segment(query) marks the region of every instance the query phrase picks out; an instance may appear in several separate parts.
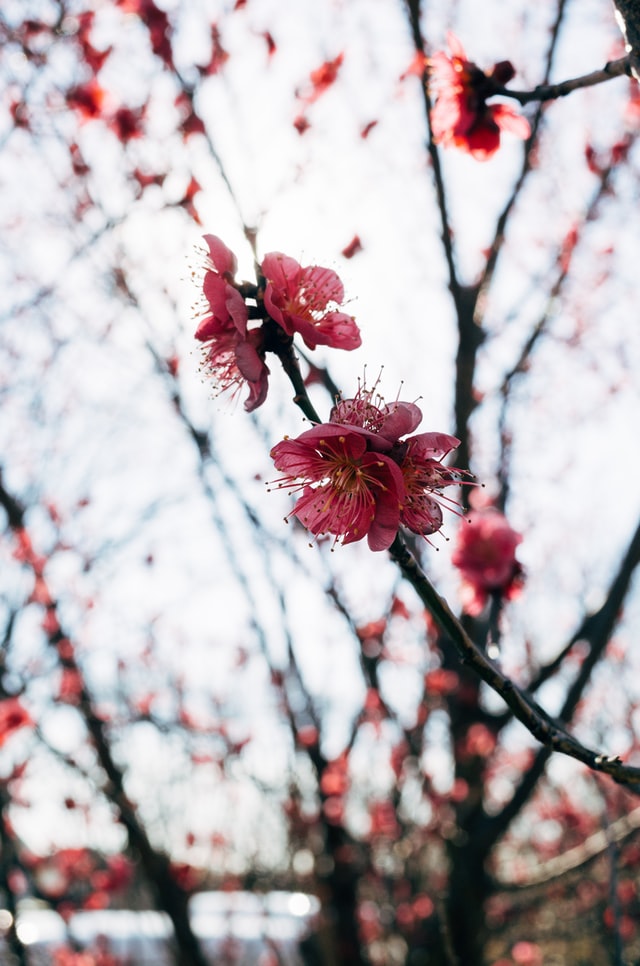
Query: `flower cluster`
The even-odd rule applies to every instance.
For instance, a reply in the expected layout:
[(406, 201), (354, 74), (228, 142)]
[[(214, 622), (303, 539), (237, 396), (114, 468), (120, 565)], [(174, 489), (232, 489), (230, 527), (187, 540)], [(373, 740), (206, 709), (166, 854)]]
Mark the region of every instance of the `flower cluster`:
[(507, 131), (521, 138), (527, 138), (531, 132), (529, 122), (511, 107), (502, 103), (487, 105), (486, 99), (515, 75), (514, 69), (509, 61), (497, 62), (488, 73), (483, 72), (476, 64), (468, 60), (460, 41), (450, 32), (447, 37), (451, 56), (439, 51), (429, 61), (430, 78), (429, 84), (436, 94), (437, 99), (431, 115), (434, 140), (446, 146), (454, 146), (469, 153), (478, 160), (487, 160), (499, 149), (501, 131)]
[(455, 437), (435, 432), (406, 436), (415, 430), (423, 416), (415, 403), (397, 401), (388, 405), (362, 386), (355, 397), (338, 401), (325, 424), (318, 424), (295, 439), (284, 439), (270, 451), (276, 468), (285, 474), (276, 484), (302, 493), (291, 512), (313, 535), (330, 534), (345, 544), (366, 538), (373, 551), (385, 550), (391, 545), (401, 525), (420, 535), (428, 536), (439, 530), (442, 524), (442, 506), (456, 507), (455, 502), (444, 494), (445, 487), (462, 483), (465, 474), (443, 465), (442, 460), (460, 443)]
[(203, 291), (207, 309), (195, 333), (195, 338), (204, 343), (206, 367), (215, 378), (221, 391), (230, 389), (235, 393), (245, 382), (249, 387), (249, 395), (245, 403), (246, 411), (252, 411), (265, 401), (268, 385), (268, 370), (265, 364), (261, 330), (257, 329), (248, 330), (248, 310), (244, 299), (234, 284), (234, 276), (237, 269), (236, 257), (219, 238), (211, 235), (204, 236), (209, 250), (209, 267), (204, 276)]
[[(203, 344), (205, 366), (220, 391), (230, 390), (234, 395), (246, 384), (250, 389), (244, 408), (251, 412), (263, 403), (267, 395), (269, 370), (265, 362), (265, 352), (271, 348), (264, 325), (271, 319), (289, 338), (298, 332), (310, 349), (323, 345), (350, 350), (362, 344), (354, 318), (336, 308), (344, 300), (344, 288), (334, 271), (316, 266), (304, 267), (292, 258), (276, 252), (267, 254), (262, 262), (260, 284), (249, 294), (255, 303), (250, 314), (243, 288), (234, 279), (238, 263), (232, 251), (216, 236), (204, 235), (208, 250), (206, 268), (202, 287), (204, 302), (195, 338)], [(259, 319), (259, 325), (249, 327), (250, 315)]]
[(468, 522), (460, 527), (451, 562), (459, 569), (462, 579), (462, 597), (464, 609), (472, 616), (479, 616), (490, 595), (499, 595), (506, 599), (511, 599), (516, 596), (522, 585), (522, 568), (516, 558), (516, 549), (522, 540), (521, 535), (511, 527), (504, 515), (493, 507), (471, 512), (468, 516)]

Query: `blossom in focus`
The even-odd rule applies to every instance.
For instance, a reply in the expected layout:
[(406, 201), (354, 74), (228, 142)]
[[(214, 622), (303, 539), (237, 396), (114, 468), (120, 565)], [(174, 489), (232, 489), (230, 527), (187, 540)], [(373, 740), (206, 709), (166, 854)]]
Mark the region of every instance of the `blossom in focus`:
[(495, 90), (495, 86), (502, 86), (512, 78), (515, 72), (510, 62), (506, 61), (495, 64), (489, 73), (483, 72), (476, 64), (468, 60), (460, 41), (450, 32), (447, 37), (451, 56), (439, 51), (429, 61), (429, 85), (437, 96), (431, 115), (434, 141), (445, 146), (454, 146), (469, 153), (478, 160), (487, 160), (499, 149), (501, 132), (506, 131), (525, 139), (530, 135), (530, 123), (509, 105), (499, 103), (487, 105), (486, 100)]
[(220, 239), (212, 235), (204, 235), (208, 248), (207, 269), (204, 276), (203, 285), (204, 306), (201, 311), (202, 317), (194, 337), (203, 343), (204, 366), (213, 379), (220, 392), (229, 390), (235, 395), (244, 384), (249, 386), (249, 394), (244, 404), (246, 411), (253, 411), (264, 402), (268, 388), (268, 369), (264, 362), (263, 337), (261, 329), (248, 329), (248, 311), (243, 297), (234, 284), (233, 280), (237, 267), (236, 257)]
[(34, 725), (34, 721), (29, 713), (18, 698), (9, 698), (4, 700), (0, 701), (0, 746), (4, 745), (7, 740), (16, 732), (22, 728), (28, 726), (30, 727)]
[(350, 429), (342, 425), (328, 423), (318, 425), (303, 433), (296, 439), (286, 439), (276, 445), (271, 452), (276, 468), (286, 474), (278, 484), (303, 491), (292, 512), (312, 534), (332, 534), (346, 544), (367, 537), (371, 550), (385, 550), (391, 545), (399, 527), (401, 505), (404, 489), (400, 470), (393, 460), (368, 448), (366, 436), (356, 428)]
[(403, 456), (400, 465), (405, 486), (406, 498), (401, 517), (402, 523), (413, 532), (425, 536), (435, 533), (441, 528), (443, 521), (442, 504), (456, 510), (457, 504), (442, 493), (447, 486), (463, 483), (462, 474), (454, 469), (442, 465), (442, 460), (460, 443), (457, 438), (437, 432), (417, 434), (409, 438), (403, 446)]
[(360, 333), (353, 317), (337, 309), (344, 299), (344, 288), (337, 274), (330, 269), (317, 266), (302, 267), (295, 259), (277, 252), (266, 254), (262, 262), (261, 270), (266, 280), (264, 303), (269, 314), (291, 337), (297, 331), (310, 349), (315, 349), (317, 345), (326, 345), (347, 350), (355, 349), (361, 345)]
[(442, 526), (442, 504), (456, 506), (442, 493), (445, 487), (461, 482), (462, 474), (441, 464), (442, 459), (459, 444), (456, 438), (438, 433), (425, 433), (401, 439), (421, 422), (422, 414), (417, 404), (400, 401), (387, 405), (362, 386), (355, 398), (339, 400), (331, 413), (330, 422), (313, 427), (294, 440), (286, 439), (274, 447), (271, 454), (277, 469), (286, 474), (276, 483), (293, 491), (303, 491), (292, 512), (313, 535), (329, 533), (346, 544), (366, 537), (371, 550), (388, 550), (402, 524), (420, 535), (433, 534)]
[(416, 404), (397, 400), (388, 406), (379, 397), (374, 401), (374, 390), (361, 389), (354, 399), (340, 400), (332, 410), (331, 419), (335, 422), (357, 425), (375, 434), (370, 444), (373, 448), (387, 450), (399, 467), (403, 477), (404, 495), (399, 521), (413, 532), (425, 536), (440, 530), (443, 521), (442, 504), (456, 510), (457, 504), (443, 494), (443, 490), (448, 486), (464, 483), (464, 474), (442, 465), (442, 460), (459, 445), (459, 439), (436, 431), (400, 438), (415, 430), (422, 420), (422, 412)]
[(516, 558), (516, 549), (522, 540), (522, 536), (512, 528), (503, 514), (494, 508), (470, 512), (467, 523), (460, 526), (451, 562), (459, 569), (463, 582), (462, 589), (463, 607), (471, 616), (478, 616), (484, 607), (490, 594), (498, 594), (510, 600), (519, 592), (522, 581), (522, 568)]

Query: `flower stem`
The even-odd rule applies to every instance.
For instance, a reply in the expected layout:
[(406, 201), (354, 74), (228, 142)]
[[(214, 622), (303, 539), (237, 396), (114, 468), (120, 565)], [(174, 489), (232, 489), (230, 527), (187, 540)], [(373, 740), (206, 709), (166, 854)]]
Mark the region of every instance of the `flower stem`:
[(294, 351), (293, 342), (289, 341), (286, 345), (280, 345), (276, 353), (280, 360), (283, 368), (295, 391), (294, 402), (311, 422), (318, 423), (322, 422), (308, 395), (300, 369), (299, 363)]

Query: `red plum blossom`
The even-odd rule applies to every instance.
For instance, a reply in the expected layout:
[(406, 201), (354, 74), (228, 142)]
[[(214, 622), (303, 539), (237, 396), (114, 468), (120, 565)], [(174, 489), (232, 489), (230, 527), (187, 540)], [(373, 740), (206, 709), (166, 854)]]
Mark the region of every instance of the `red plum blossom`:
[(337, 274), (330, 269), (317, 266), (302, 267), (295, 259), (277, 252), (266, 254), (260, 266), (267, 283), (264, 298), (265, 305), (269, 315), (291, 336), (298, 332), (308, 347), (314, 350), (318, 344), (349, 350), (357, 348), (361, 345), (360, 333), (353, 317), (335, 308), (344, 301), (344, 288)]
[(204, 364), (220, 391), (230, 390), (235, 395), (244, 384), (249, 386), (249, 395), (244, 404), (247, 411), (253, 411), (265, 401), (268, 387), (268, 369), (265, 364), (261, 329), (248, 329), (248, 310), (242, 295), (235, 286), (233, 280), (237, 267), (236, 257), (220, 239), (212, 235), (204, 235), (208, 248), (207, 270), (203, 282), (203, 293), (205, 304), (202, 318), (194, 337), (203, 343)]
[(285, 474), (278, 482), (278, 486), (303, 491), (292, 512), (311, 533), (318, 535), (327, 533), (347, 544), (367, 537), (369, 547), (376, 551), (389, 549), (401, 525), (421, 535), (434, 534), (442, 525), (442, 503), (455, 507), (455, 503), (443, 494), (444, 487), (461, 483), (464, 474), (442, 465), (443, 458), (458, 445), (458, 439), (441, 433), (425, 433), (401, 439), (421, 422), (422, 413), (415, 403), (397, 401), (388, 405), (378, 398), (373, 402), (373, 391), (361, 388), (354, 398), (340, 400), (332, 410), (329, 422), (315, 426), (295, 439), (286, 439), (273, 448), (271, 455), (277, 468)]
[(454, 146), (469, 153), (478, 160), (487, 160), (499, 149), (501, 132), (507, 131), (522, 139), (530, 135), (530, 124), (509, 105), (499, 103), (487, 105), (486, 99), (514, 76), (514, 69), (508, 61), (497, 63), (487, 75), (474, 63), (468, 60), (463, 47), (455, 35), (449, 33), (447, 39), (452, 56), (439, 51), (429, 61), (430, 76), (429, 85), (436, 94), (436, 102), (431, 115), (434, 141), (445, 146)]
[(463, 581), (462, 592), (464, 610), (472, 616), (479, 616), (491, 594), (499, 594), (509, 600), (518, 594), (522, 581), (522, 568), (516, 558), (516, 549), (522, 540), (521, 535), (511, 527), (504, 515), (494, 507), (470, 512), (467, 523), (460, 526), (451, 562), (458, 568)]

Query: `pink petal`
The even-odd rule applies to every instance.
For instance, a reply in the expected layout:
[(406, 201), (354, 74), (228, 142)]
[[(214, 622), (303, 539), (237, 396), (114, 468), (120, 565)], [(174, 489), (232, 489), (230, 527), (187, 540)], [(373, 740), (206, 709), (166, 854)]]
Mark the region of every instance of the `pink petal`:
[(204, 240), (207, 244), (212, 262), (217, 272), (223, 275), (227, 274), (234, 275), (237, 269), (237, 261), (235, 256), (231, 250), (216, 236), (208, 234), (203, 236)]
[(343, 425), (327, 423), (318, 425), (300, 434), (298, 440), (322, 450), (330, 446), (333, 452), (339, 451), (350, 459), (359, 459), (365, 452), (367, 447), (365, 433), (357, 427), (347, 427)]
[(453, 56), (458, 57), (463, 60), (468, 60), (464, 49), (460, 41), (452, 31), (448, 31), (446, 37), (448, 46)]
[(375, 506), (373, 494), (366, 491), (362, 492), (359, 500), (351, 500), (350, 494), (337, 492), (332, 482), (312, 489), (308, 487), (295, 505), (293, 512), (305, 527), (315, 534), (329, 533), (342, 538), (342, 542), (346, 544), (360, 540), (366, 536), (374, 518)]
[(225, 323), (221, 323), (220, 319), (214, 315), (210, 315), (201, 321), (195, 333), (195, 338), (200, 341), (205, 342), (216, 338), (226, 331)]
[(460, 445), (460, 441), (455, 437), (445, 434), (437, 432), (429, 432), (416, 435), (407, 440), (408, 448), (412, 458), (440, 460)]
[(310, 343), (325, 345), (349, 351), (358, 348), (362, 343), (360, 332), (354, 318), (346, 313), (336, 311), (327, 313), (316, 325), (310, 325), (303, 320), (305, 326), (296, 327), (311, 349), (316, 347)]
[(299, 283), (301, 288), (307, 289), (310, 304), (317, 310), (324, 309), (330, 301), (341, 303), (344, 298), (344, 287), (339, 277), (333, 270), (318, 266), (312, 266), (303, 268)]
[(376, 505), (375, 516), (368, 533), (368, 543), (371, 550), (376, 551), (386, 550), (393, 542), (400, 526), (400, 516), (402, 504), (405, 498), (404, 484), (402, 474), (397, 464), (392, 459), (374, 454), (368, 454), (363, 461), (363, 465), (371, 464), (374, 460), (378, 465), (377, 475), (385, 489), (375, 489)]
[(248, 319), (248, 312), (246, 304), (239, 291), (230, 285), (227, 285), (225, 295), (225, 302), (228, 313), (237, 330), (244, 335), (246, 331)]
[(271, 282), (274, 288), (289, 295), (298, 288), (300, 274), (302, 270), (300, 265), (295, 259), (278, 252), (272, 252), (264, 256), (261, 266), (261, 270), (266, 279)]
[(391, 441), (395, 442), (415, 429), (422, 420), (422, 413), (417, 404), (399, 401), (388, 406), (389, 412), (385, 417), (379, 431), (380, 435)]
[(443, 517), (441, 506), (434, 500), (425, 494), (421, 494), (405, 506), (401, 514), (402, 523), (415, 534), (428, 535), (436, 532), (442, 527)]
[(297, 440), (283, 440), (272, 448), (270, 455), (274, 462), (276, 469), (290, 476), (292, 480), (297, 477), (314, 480), (323, 478), (325, 473), (315, 449), (314, 445), (301, 443)]
[(264, 362), (252, 344), (246, 341), (241, 341), (236, 348), (236, 359), (238, 367), (241, 373), (246, 380), (251, 382), (260, 380), (262, 376), (263, 371), (266, 367)]
[(530, 125), (527, 119), (520, 115), (509, 106), (502, 104), (497, 104), (490, 107), (492, 118), (501, 130), (506, 131), (520, 138), (525, 139), (529, 137), (531, 133)]

